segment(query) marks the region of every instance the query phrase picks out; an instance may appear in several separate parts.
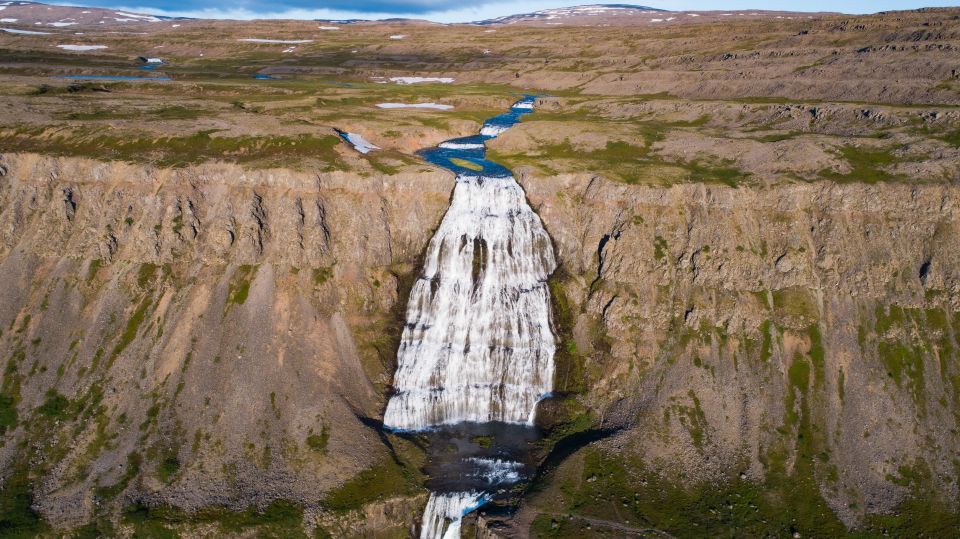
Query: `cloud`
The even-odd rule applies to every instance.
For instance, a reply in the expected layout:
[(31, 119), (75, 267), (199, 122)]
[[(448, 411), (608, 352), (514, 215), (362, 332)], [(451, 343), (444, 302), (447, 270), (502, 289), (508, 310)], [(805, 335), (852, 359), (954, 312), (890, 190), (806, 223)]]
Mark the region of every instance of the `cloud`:
[(476, 0), (465, 6), (463, 0), (375, 0), (371, 2), (360, 0), (344, 0), (324, 1), (320, 7), (317, 1), (295, 0), (264, 1), (258, 0), (240, 0), (230, 3), (208, 0), (134, 0), (139, 3), (131, 5), (128, 0), (80, 0), (56, 3), (63, 5), (98, 7), (158, 15), (213, 19), (249, 20), (254, 19), (342, 20), (351, 19), (366, 19), (371, 20), (404, 17), (425, 19), (438, 22), (464, 22), (481, 20), (521, 12), (533, 11), (571, 4), (563, 0), (536, 0), (526, 1), (521, 5), (514, 1), (504, 0)]
[[(475, 0), (470, 3), (471, 7), (465, 9), (463, 0), (324, 0), (319, 2), (315, 0), (240, 0), (228, 3), (214, 0), (140, 0), (137, 10), (159, 14), (208, 14), (225, 13), (265, 15), (274, 15), (270, 18), (281, 18), (276, 15), (285, 14), (348, 14), (357, 17), (369, 18), (373, 15), (380, 17), (390, 17), (395, 16), (418, 17), (448, 12), (483, 11), (483, 7), (492, 4), (504, 3), (500, 0)], [(93, 0), (81, 3), (87, 6), (117, 8), (121, 2), (106, 0)], [(557, 2), (533, 2), (529, 4), (547, 4), (556, 5)]]
[[(211, 0), (69, 0), (62, 2), (54, 2), (64, 5), (101, 7), (149, 14), (214, 19), (299, 19), (303, 20), (318, 19), (365, 19), (372, 20), (401, 17), (425, 19), (438, 22), (467, 22), (570, 5), (607, 2), (612, 0), (477, 0), (470, 2), (459, 0), (238, 0), (230, 2)], [(632, 3), (674, 10), (716, 10), (757, 9), (820, 11), (841, 11), (851, 13), (867, 13), (890, 9), (909, 9), (933, 2), (943, 4), (944, 0), (811, 0), (799, 6), (795, 0), (638, 0)]]

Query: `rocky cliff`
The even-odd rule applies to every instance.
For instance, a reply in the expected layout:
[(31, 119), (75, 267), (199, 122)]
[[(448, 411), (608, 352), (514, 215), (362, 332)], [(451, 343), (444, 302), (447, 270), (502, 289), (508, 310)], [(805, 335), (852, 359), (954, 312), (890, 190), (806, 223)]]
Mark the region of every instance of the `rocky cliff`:
[[(591, 519), (640, 527), (653, 525), (681, 535), (699, 535), (721, 522), (744, 533), (843, 534), (845, 526), (865, 526), (873, 531), (912, 530), (903, 519), (920, 520), (907, 498), (921, 496), (930, 514), (955, 512), (958, 480), (957, 454), (960, 381), (957, 352), (960, 312), (958, 193), (957, 187), (901, 183), (878, 186), (825, 182), (750, 189), (687, 184), (665, 188), (625, 186), (587, 175), (545, 177), (526, 174), (520, 181), (556, 243), (560, 267), (553, 284), (567, 352), (557, 380), (583, 404), (581, 425), (607, 432), (608, 438), (576, 452), (546, 476), (518, 519), (526, 525), (531, 518), (550, 533), (587, 533)], [(706, 515), (681, 524), (676, 516), (697, 507)], [(884, 522), (869, 515), (894, 513)], [(937, 535), (948, 528), (926, 528)]]
[[(0, 350), (5, 361), (0, 408), (6, 525), (42, 530), (79, 528), (130, 534), (157, 525), (195, 534), (239, 534), (249, 526), (299, 531), (301, 522), (334, 535), (370, 535), (376, 527), (401, 536), (416, 522), (424, 502), (416, 444), (378, 432), (394, 366), (400, 310), (423, 250), (448, 205), (452, 176), (422, 170), (371, 176), (202, 165), (172, 170), (80, 159), (6, 153), (0, 192)], [(957, 503), (960, 300), (957, 189), (954, 185), (801, 183), (739, 188), (691, 183), (662, 187), (626, 185), (587, 174), (544, 176), (522, 168), (517, 175), (555, 244), (560, 266), (551, 281), (558, 336), (557, 397), (542, 405), (550, 457), (516, 513), (478, 519), (499, 534), (573, 536), (608, 533), (700, 535), (719, 528), (747, 533), (841, 534), (850, 526), (879, 532), (949, 524)]]
[[(207, 165), (173, 170), (73, 159), (5, 154), (0, 192), (0, 345), (5, 363), (0, 418), (4, 438), (0, 454), (7, 490), (19, 488), (21, 497), (33, 496), (34, 510), (55, 528), (74, 528), (96, 517), (116, 517), (125, 506), (172, 507), (188, 511), (212, 506), (238, 510), (284, 500), (315, 508), (338, 487), (347, 487), (333, 505), (349, 510), (366, 492), (354, 497), (349, 480), (372, 468), (395, 494), (417, 495), (416, 481), (397, 471), (395, 450), (364, 420), (381, 416), (400, 324), (394, 311), (430, 234), (446, 208), (453, 179), (438, 172), (369, 177), (336, 173), (309, 174), (280, 170), (252, 171), (229, 165)], [(5, 499), (5, 508), (29, 523), (35, 516), (25, 504)]]

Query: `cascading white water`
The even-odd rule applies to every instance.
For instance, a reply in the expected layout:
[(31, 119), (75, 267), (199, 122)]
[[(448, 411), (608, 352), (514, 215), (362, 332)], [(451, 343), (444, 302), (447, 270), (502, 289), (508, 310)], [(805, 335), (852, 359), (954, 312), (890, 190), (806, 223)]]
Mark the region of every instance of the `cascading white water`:
[(483, 504), (487, 496), (479, 492), (456, 492), (443, 494), (432, 493), (426, 507), (422, 522), (420, 539), (459, 539), (462, 519), (466, 514)]
[[(522, 188), (505, 169), (482, 158), (484, 144), (460, 139), (440, 144), (439, 150), (468, 152), (462, 156), (496, 173), (475, 175), (459, 172), (449, 208), (429, 245), (422, 274), (411, 291), (394, 382), (395, 393), (388, 403), (383, 426), (398, 431), (421, 431), (444, 425), (497, 422), (532, 426), (537, 402), (549, 394), (554, 374), (555, 339), (551, 329), (550, 295), (546, 280), (556, 267), (552, 244), (540, 220), (527, 203)], [(432, 492), (422, 520), (420, 539), (459, 539), (462, 517), (490, 500), (488, 493), (465, 489), (459, 492)], [(490, 488), (519, 481), (523, 464), (507, 460), (473, 457), (461, 460)], [(481, 137), (495, 137), (533, 108), (532, 97), (516, 102), (511, 112), (483, 125)]]
[(433, 426), (466, 422), (498, 422), (532, 424), (535, 404), (551, 390), (554, 367), (555, 340), (550, 327), (550, 299), (546, 280), (555, 267), (552, 245), (539, 219), (527, 203), (520, 185), (511, 177), (487, 178), (461, 175), (457, 181), (450, 207), (429, 246), (423, 274), (412, 289), (398, 356), (398, 367), (394, 385), (397, 391), (388, 404), (384, 421), (387, 427), (399, 430), (422, 430)]

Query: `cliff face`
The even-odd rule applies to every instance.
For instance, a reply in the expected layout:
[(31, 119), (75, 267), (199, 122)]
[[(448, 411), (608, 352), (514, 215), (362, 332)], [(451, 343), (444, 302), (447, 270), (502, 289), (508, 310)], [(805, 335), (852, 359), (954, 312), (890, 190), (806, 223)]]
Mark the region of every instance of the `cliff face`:
[[(5, 154), (0, 198), (0, 350), (6, 360), (0, 404), (0, 463), (9, 488), (31, 488), (35, 507), (51, 525), (68, 529), (135, 504), (183, 508), (264, 506), (283, 498), (308, 507), (307, 522), (358, 536), (385, 525), (401, 532), (414, 522), (424, 499), (415, 483), (416, 450), (367, 426), (381, 419), (400, 329), (398, 314), (419, 258), (448, 204), (453, 178), (435, 171), (372, 177), (207, 165), (171, 170), (92, 161)], [(801, 183), (762, 188), (706, 186), (637, 187), (582, 175), (537, 176), (517, 170), (530, 202), (554, 240), (560, 267), (551, 282), (560, 341), (556, 385), (568, 415), (566, 434), (600, 433), (606, 438), (552, 458), (538, 488), (505, 523), (521, 535), (542, 530), (587, 534), (605, 525), (667, 527), (648, 507), (726, 515), (775, 529), (772, 506), (805, 533), (810, 522), (872, 525), (871, 514), (899, 510), (913, 494), (938, 504), (957, 500), (960, 300), (957, 187), (946, 185)], [(703, 508), (683, 496), (705, 484), (741, 497)], [(394, 496), (345, 518), (332, 511)]]
[(453, 179), (438, 172), (385, 177), (244, 170), (236, 166), (212, 165), (172, 170), (27, 155), (5, 155), (0, 195), (0, 347), (4, 359), (1, 461), (5, 477), (33, 480), (35, 505), (44, 518), (59, 527), (73, 527), (117, 508), (119, 501), (193, 509), (213, 505), (242, 508), (284, 498), (310, 507), (363, 470), (391, 460), (389, 447), (361, 419), (381, 416), (385, 386), (390, 381), (398, 320), (393, 311), (425, 245), (446, 208)]
[[(958, 191), (955, 186), (838, 184), (826, 182), (757, 189), (691, 185), (657, 188), (627, 186), (584, 175), (546, 178), (527, 175), (520, 181), (556, 243), (560, 266), (554, 288), (566, 328), (567, 363), (557, 377), (593, 411), (595, 425), (622, 431), (599, 444), (601, 457), (632, 464), (638, 485), (643, 472), (676, 484), (760, 482), (772, 493), (802, 492), (814, 507), (820, 495), (846, 525), (863, 524), (867, 513), (894, 511), (908, 495), (920, 493), (939, 503), (956, 500), (960, 372), (956, 354), (960, 324)], [(583, 449), (545, 480), (548, 488), (525, 505), (523, 517), (563, 511), (642, 523), (631, 499), (614, 518), (604, 506), (603, 476), (590, 463), (596, 455)], [(831, 516), (793, 519), (795, 529)], [(790, 496), (779, 501), (790, 512)]]

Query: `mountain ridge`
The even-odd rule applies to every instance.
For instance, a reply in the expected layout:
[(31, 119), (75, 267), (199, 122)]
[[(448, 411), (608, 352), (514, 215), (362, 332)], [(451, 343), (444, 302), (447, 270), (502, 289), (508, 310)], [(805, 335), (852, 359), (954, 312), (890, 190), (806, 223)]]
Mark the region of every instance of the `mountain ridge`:
[[(604, 4), (582, 4), (507, 15), (488, 19), (450, 23), (446, 25), (469, 25), (492, 26), (521, 24), (538, 25), (570, 25), (658, 23), (707, 22), (731, 18), (781, 18), (824, 15), (828, 12), (803, 12), (756, 10), (719, 11), (715, 10), (691, 11), (674, 11), (649, 6), (617, 3)], [(26, 1), (0, 2), (3, 12), (0, 24), (21, 26), (28, 25), (35, 30), (38, 25), (44, 29), (128, 26), (143, 26), (148, 24), (175, 21), (227, 21), (240, 19), (201, 18), (159, 15), (114, 8), (60, 5)], [(391, 17), (382, 19), (351, 18), (345, 19), (271, 19), (275, 20), (306, 21), (345, 24), (363, 24), (370, 23), (393, 24), (422, 23), (444, 24), (413, 17)]]

